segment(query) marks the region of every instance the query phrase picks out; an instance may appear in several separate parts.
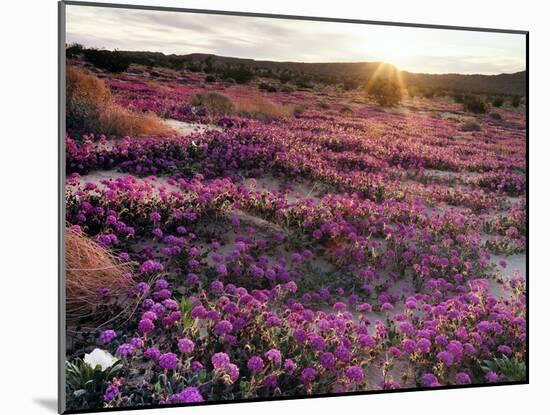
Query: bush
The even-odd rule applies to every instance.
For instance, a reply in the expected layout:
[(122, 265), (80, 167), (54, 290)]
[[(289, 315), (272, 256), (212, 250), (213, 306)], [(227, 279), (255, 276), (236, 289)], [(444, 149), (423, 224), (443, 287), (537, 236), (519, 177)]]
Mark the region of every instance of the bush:
[(513, 96), (511, 104), (514, 108), (520, 107), (519, 106), (521, 103), (521, 97), (518, 95)]
[(433, 89), (429, 88), (422, 90), (422, 95), (426, 98), (430, 99), (434, 97), (435, 95), (435, 91)]
[(325, 109), (325, 110), (330, 108), (330, 104), (323, 100), (322, 100), (317, 103), (318, 108)]
[(235, 109), (234, 105), (230, 98), (222, 94), (215, 92), (210, 92), (206, 93), (198, 93), (192, 96), (190, 103), (190, 105), (195, 106), (199, 106), (205, 108), (209, 115), (227, 115), (233, 113)]
[(464, 103), (464, 111), (478, 114), (485, 113), (487, 110), (487, 106), (483, 100), (480, 97), (476, 96), (466, 96), (465, 95), (463, 105)]
[(277, 92), (277, 88), (274, 85), (266, 83), (260, 83), (258, 87), (260, 90), (264, 90), (268, 92)]
[(340, 108), (339, 113), (344, 114), (352, 114), (353, 112), (353, 111), (350, 107), (346, 106), (344, 106)]
[(459, 127), (460, 131), (480, 131), (481, 127), (479, 123), (473, 118), (468, 118), (463, 121)]
[(92, 133), (121, 136), (126, 135), (166, 135), (172, 132), (171, 128), (166, 125), (153, 113), (135, 113), (115, 103), (112, 98), (109, 88), (99, 78), (69, 65), (66, 75), (66, 126), (68, 131), (72, 133)]
[(207, 75), (205, 78), (205, 82), (210, 83), (214, 82), (216, 81), (216, 77), (213, 75)]
[(502, 97), (494, 97), (492, 101), (492, 106), (495, 107), (499, 108), (500, 107), (503, 105), (504, 101)]
[(299, 117), (305, 112), (306, 108), (304, 105), (296, 105), (293, 110), (293, 114), (295, 117)]
[(290, 85), (283, 85), (281, 88), (281, 92), (286, 93), (290, 93), (295, 92), (295, 88)]
[(287, 117), (293, 114), (294, 108), (295, 107), (282, 105), (274, 102), (260, 95), (253, 95), (255, 96), (244, 97), (237, 100), (235, 104), (237, 113), (250, 118), (261, 119), (275, 119)]
[(66, 229), (66, 266), (67, 270), (66, 283), (66, 312), (68, 320), (86, 318), (93, 321), (101, 321), (105, 316), (100, 312), (103, 299), (97, 295), (100, 289), (108, 289), (113, 296), (123, 295), (134, 283), (132, 279), (129, 266), (120, 262), (113, 254), (82, 233)]
[(66, 49), (66, 56), (70, 58), (77, 56), (83, 53), (84, 48), (82, 44), (76, 43), (71, 43)]
[(378, 79), (369, 86), (367, 88), (367, 93), (374, 98), (379, 105), (384, 106), (395, 106), (401, 101), (402, 97), (402, 90), (397, 82), (389, 79)]
[(84, 58), (96, 67), (102, 69), (112, 72), (117, 73), (126, 71), (131, 62), (118, 51), (111, 51), (91, 48), (93, 49), (83, 49)]
[(221, 71), (221, 78), (226, 79), (232, 78), (236, 83), (241, 84), (247, 83), (254, 78), (254, 74), (249, 68), (244, 66), (245, 65), (241, 65), (237, 67), (227, 66)]
[(502, 118), (502, 117), (499, 113), (493, 112), (492, 112), (488, 115), (492, 118), (496, 120), (501, 120)]
[(454, 93), (452, 96), (454, 102), (463, 104), (464, 102), (464, 94), (462, 93)]

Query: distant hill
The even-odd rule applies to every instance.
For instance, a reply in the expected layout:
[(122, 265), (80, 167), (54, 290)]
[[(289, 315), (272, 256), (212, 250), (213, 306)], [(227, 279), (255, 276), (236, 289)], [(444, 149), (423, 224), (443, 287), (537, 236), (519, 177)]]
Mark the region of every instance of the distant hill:
[(253, 71), (255, 75), (282, 79), (286, 76), (289, 80), (304, 79), (329, 83), (352, 82), (356, 83), (366, 81), (376, 73), (379, 77), (394, 77), (399, 71), (406, 85), (415, 87), (468, 92), (514, 95), (525, 95), (526, 87), (526, 71), (509, 74), (487, 75), (443, 74), (428, 74), (400, 71), (393, 65), (389, 64), (381, 65), (381, 62), (330, 62), (322, 63), (286, 62), (228, 57), (209, 54), (196, 53), (183, 55), (172, 54), (168, 55), (159, 52), (133, 51), (118, 51), (117, 53), (129, 62), (151, 66), (163, 66), (173, 68), (178, 70), (185, 69), (214, 73), (228, 67), (240, 67)]
[(402, 78), (406, 84), (427, 88), (450, 89), (461, 90), (484, 93), (499, 93), (506, 94), (525, 95), (526, 89), (526, 71), (509, 74), (487, 75), (482, 75), (476, 74), (472, 75), (454, 74), (429, 74), (413, 73), (402, 71)]

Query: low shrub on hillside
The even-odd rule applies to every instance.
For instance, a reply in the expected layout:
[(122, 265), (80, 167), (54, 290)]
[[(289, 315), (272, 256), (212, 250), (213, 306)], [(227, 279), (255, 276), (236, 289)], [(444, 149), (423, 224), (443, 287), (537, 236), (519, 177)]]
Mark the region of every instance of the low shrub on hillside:
[(233, 103), (230, 98), (220, 93), (214, 92), (210, 92), (206, 93), (198, 93), (192, 96), (190, 103), (193, 106), (202, 107), (211, 115), (228, 115), (234, 112), (235, 108)]
[(123, 72), (127, 70), (130, 64), (130, 60), (118, 51), (112, 51), (92, 48), (90, 49), (84, 49), (83, 52), (84, 58), (89, 62), (98, 68), (107, 70), (114, 73)]
[(367, 94), (374, 98), (377, 103), (382, 106), (395, 106), (401, 101), (402, 97), (402, 91), (399, 85), (396, 81), (389, 79), (378, 79), (368, 86), (367, 87)]
[(504, 101), (502, 97), (495, 97), (492, 101), (492, 103), (491, 103), (493, 107), (497, 107), (497, 108), (501, 107), (504, 103)]
[(464, 107), (464, 111), (479, 114), (485, 113), (487, 110), (487, 106), (485, 102), (481, 98), (477, 96), (465, 96), (463, 103)]
[(293, 114), (294, 107), (290, 106), (287, 106), (276, 103), (260, 95), (256, 95), (244, 98), (241, 98), (236, 101), (236, 112), (249, 118), (262, 119), (274, 119), (287, 117)]
[(515, 95), (512, 99), (511, 101), (511, 105), (515, 108), (519, 107), (519, 106), (521, 103), (521, 97), (519, 95)]
[(461, 124), (460, 123), (459, 129), (463, 131), (480, 131), (481, 127), (479, 123), (474, 119), (476, 118), (465, 118)]

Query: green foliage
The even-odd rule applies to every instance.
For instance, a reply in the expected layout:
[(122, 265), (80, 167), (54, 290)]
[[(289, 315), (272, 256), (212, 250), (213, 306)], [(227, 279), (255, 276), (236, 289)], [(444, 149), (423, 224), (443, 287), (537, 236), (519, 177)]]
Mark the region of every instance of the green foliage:
[(463, 96), (465, 97), (463, 103), (464, 107), (464, 111), (479, 114), (486, 113), (487, 109), (487, 105), (480, 97), (472, 95)]
[(76, 43), (71, 43), (66, 49), (66, 56), (70, 58), (74, 57), (83, 53), (84, 48), (82, 44)]
[(195, 304), (194, 302), (189, 299), (183, 296), (179, 304), (181, 313), (182, 313), (182, 320), (183, 326), (184, 328), (188, 328), (192, 326), (194, 320), (191, 315), (192, 310)]
[(254, 75), (253, 71), (249, 68), (241, 64), (237, 67), (228, 65), (220, 71), (220, 76), (224, 79), (232, 78), (237, 84), (243, 84), (247, 83), (253, 79)]
[(103, 371), (99, 365), (94, 368), (91, 367), (80, 358), (76, 358), (72, 362), (66, 361), (65, 365), (66, 375), (66, 383), (67, 405), (71, 408), (76, 408), (81, 409), (102, 407), (103, 401), (103, 395), (107, 387), (107, 382), (118, 376), (124, 367), (121, 363), (116, 363), (111, 367)]
[(401, 101), (402, 97), (402, 91), (397, 81), (386, 78), (378, 79), (371, 84), (371, 85), (367, 87), (367, 93), (374, 98), (379, 105), (384, 106), (395, 106)]
[(503, 381), (526, 381), (526, 365), (524, 361), (515, 357), (511, 358), (505, 355), (501, 358), (495, 358), (492, 360), (485, 360), (481, 367), (485, 374), (491, 371), (498, 373)]
[(514, 108), (520, 107), (519, 106), (521, 103), (521, 97), (518, 95), (513, 96), (511, 104)]
[(260, 90), (264, 90), (268, 92), (277, 92), (277, 88), (274, 85), (261, 82), (258, 87)]
[(497, 108), (501, 107), (504, 103), (504, 99), (501, 97), (494, 97), (491, 103), (493, 107), (497, 107)]
[(98, 68), (104, 69), (114, 73), (124, 72), (129, 68), (130, 60), (118, 51), (112, 51), (92, 48), (92, 49), (83, 49), (84, 58), (89, 62)]
[(501, 120), (502, 118), (502, 117), (499, 113), (495, 112), (492, 112), (488, 115), (492, 118), (496, 120)]

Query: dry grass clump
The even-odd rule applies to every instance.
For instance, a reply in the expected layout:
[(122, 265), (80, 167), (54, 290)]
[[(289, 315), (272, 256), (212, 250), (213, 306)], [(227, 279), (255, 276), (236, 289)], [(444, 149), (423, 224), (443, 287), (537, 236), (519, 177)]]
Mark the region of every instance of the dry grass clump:
[(288, 117), (293, 114), (294, 109), (293, 106), (278, 104), (260, 95), (251, 95), (253, 96), (244, 97), (237, 99), (235, 104), (237, 113), (251, 118), (260, 119), (275, 119)]
[(481, 126), (477, 121), (475, 118), (465, 118), (461, 124), (460, 123), (459, 129), (462, 131), (479, 131), (481, 130)]
[(294, 106), (287, 106), (276, 103), (260, 95), (253, 95), (231, 99), (231, 98), (223, 94), (216, 92), (209, 92), (207, 93), (198, 93), (193, 96), (190, 101), (190, 105), (204, 107), (209, 115), (227, 115), (236, 114), (255, 119), (274, 119), (287, 117), (293, 114)]
[(87, 133), (93, 132), (101, 134), (122, 136), (127, 135), (169, 135), (174, 131), (153, 113), (135, 113), (115, 103), (109, 89), (102, 80), (93, 75), (73, 66), (68, 66), (66, 76), (66, 117), (68, 130)]
[(209, 115), (227, 115), (232, 114), (235, 110), (235, 106), (229, 97), (220, 93), (214, 92), (210, 92), (206, 93), (198, 93), (192, 96), (190, 101), (190, 105), (195, 106), (200, 106), (205, 108)]
[(120, 262), (115, 256), (82, 233), (67, 229), (65, 242), (66, 264), (66, 310), (67, 320), (72, 321), (79, 319), (88, 319), (97, 320), (103, 318), (98, 308), (110, 298), (115, 298), (127, 292), (134, 283), (128, 265)]
[(149, 112), (138, 114), (115, 104), (107, 108), (107, 110), (101, 112), (99, 119), (99, 124), (103, 130), (108, 132), (106, 134), (124, 135), (137, 136), (141, 135), (148, 136), (164, 136), (172, 134), (173, 130), (159, 118), (156, 114)]

